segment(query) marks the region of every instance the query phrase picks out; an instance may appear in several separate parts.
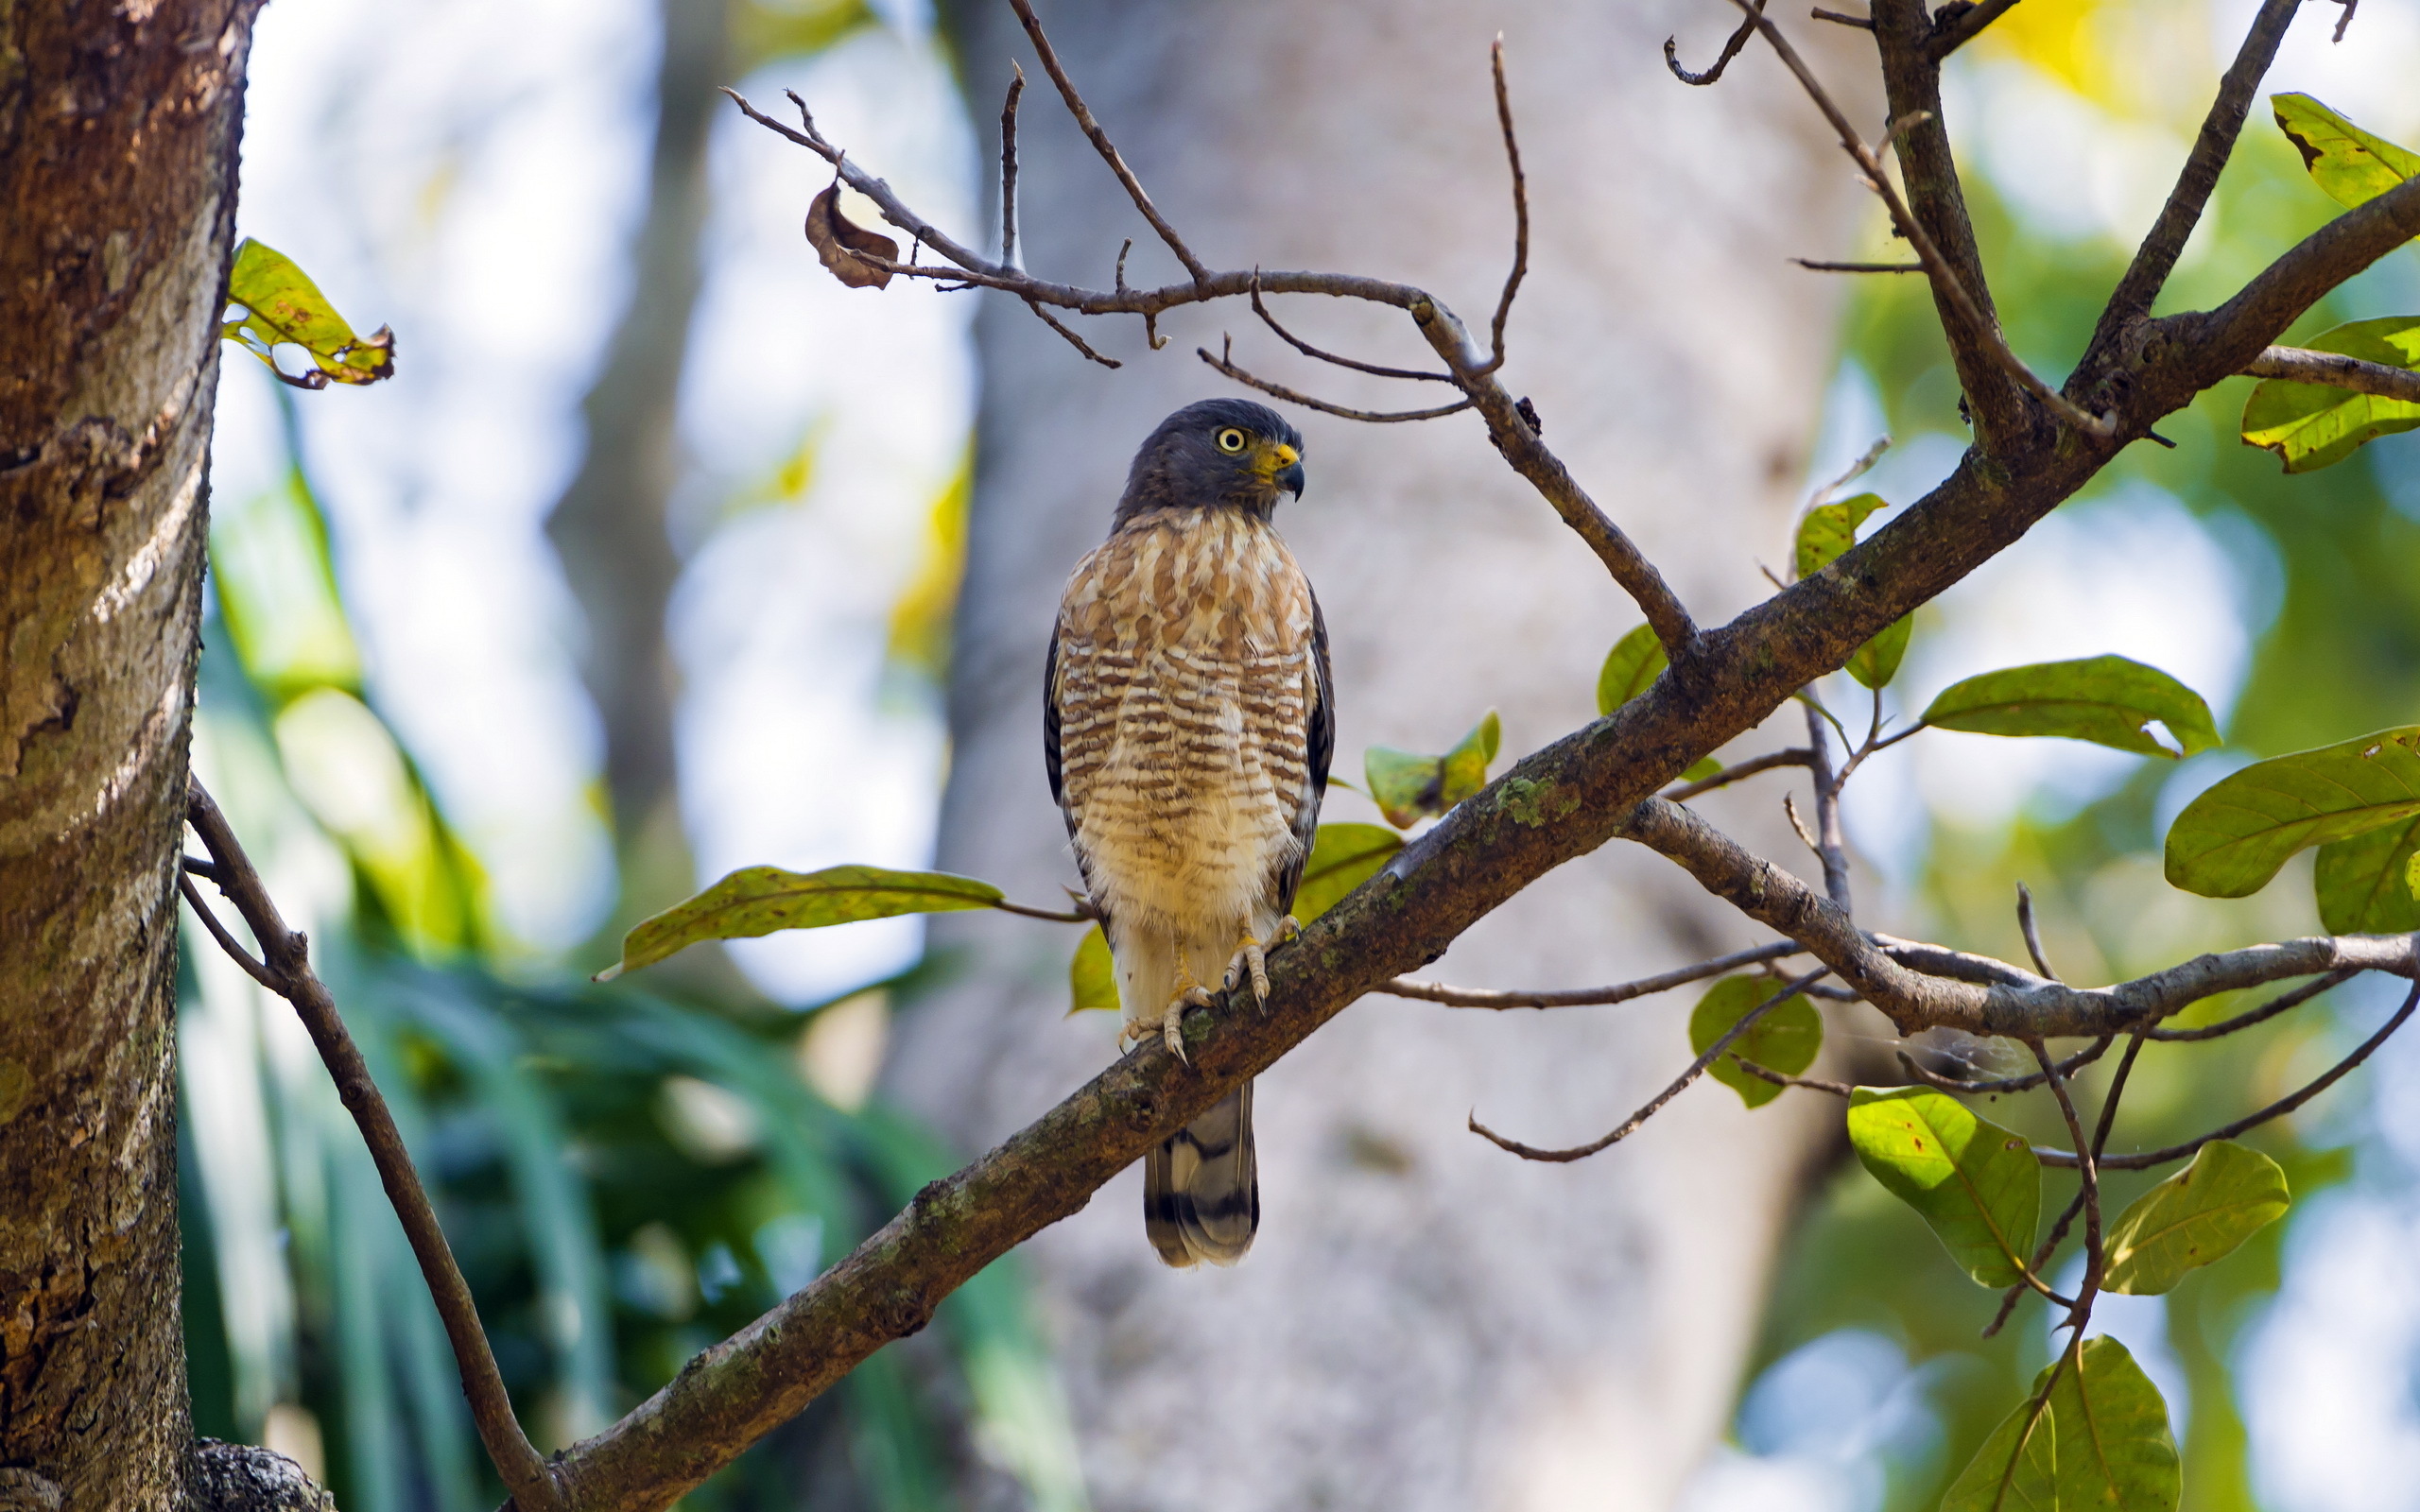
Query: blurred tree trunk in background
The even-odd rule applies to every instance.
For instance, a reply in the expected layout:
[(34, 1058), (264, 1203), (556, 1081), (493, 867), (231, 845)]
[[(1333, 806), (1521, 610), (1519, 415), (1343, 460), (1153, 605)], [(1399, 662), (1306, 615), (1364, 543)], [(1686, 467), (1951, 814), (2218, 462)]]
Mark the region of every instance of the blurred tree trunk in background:
[[(1685, 996), (1636, 1006), (1496, 1017), (1377, 997), (1360, 1005), (1263, 1078), (1257, 1101), (1265, 1215), (1257, 1248), (1233, 1272), (1167, 1272), (1144, 1243), (1134, 1173), (1030, 1246), (1102, 1507), (1127, 1509), (1664, 1507), (1724, 1428), (1777, 1242), (1833, 1108), (1789, 1097), (1755, 1117), (1708, 1083), (1633, 1142), (1580, 1166), (1525, 1165), (1463, 1130), (1469, 1109), (1526, 1140), (1563, 1144), (1602, 1133), (1687, 1062)], [(1512, 322), (1508, 384), (1536, 400), (1548, 439), (1710, 624), (1765, 594), (1756, 561), (1779, 562), (1832, 359), (1840, 286), (1782, 261), (1851, 245), (1860, 196), (1816, 116), (1760, 50), (1715, 90), (1683, 88), (1659, 57), (1668, 31), (1703, 67), (1736, 18), (1703, 0), (1629, 4), (1241, 0), (1181, 7), (1063, 0), (1043, 12), (1080, 86), (1161, 206), (1210, 265), (1339, 268), (1421, 283), (1482, 332), (1512, 251), (1509, 181), (1488, 85), (1487, 45), (1502, 26), (1534, 207), (1532, 273)], [(1508, 760), (1591, 719), (1599, 661), (1640, 615), (1466, 418), (1379, 428), (1301, 412), (1309, 488), (1279, 519), (1322, 596), (1334, 641), (1342, 776), (1371, 743), (1442, 751), (1492, 707), (1502, 710)], [(1017, 305), (994, 301), (979, 318), (984, 376), (975, 512), (953, 675), (954, 763), (939, 863), (1045, 902), (1075, 877), (1039, 760), (1043, 649), (1065, 574), (1103, 534), (1132, 451), (1159, 418), (1188, 400), (1236, 390), (1194, 356), (1231, 331), (1247, 367), (1345, 403), (1413, 408), (1436, 394), (1316, 367), (1282, 348), (1239, 304), (1171, 316), (1166, 351), (1148, 352), (1133, 323), (1083, 327), (1124, 369), (1090, 365)], [(1113, 1019), (1063, 1020), (1072, 936), (990, 917), (936, 926), (964, 969), (955, 987), (902, 1022), (891, 1087), (973, 1149), (1022, 1125), (1113, 1056)], [(1588, 985), (1660, 969), (1755, 936), (1653, 858), (1614, 847), (1550, 878), (1459, 943), (1435, 974), (1469, 985)], [(1005, 5), (966, 4), (961, 61), (977, 121), (994, 122), (1011, 54), (1026, 60), (1021, 230), (1027, 264), (1046, 276), (1106, 285), (1122, 239), (1136, 238), (1128, 281), (1146, 285), (1182, 276), (1062, 112)], [(1405, 322), (1361, 307), (1294, 298), (1279, 317), (1328, 349), (1410, 367), (1432, 361)], [(1785, 855), (1767, 790), (1743, 829)], [(1337, 791), (1329, 818), (1374, 819), (1366, 802)]]
[(0, 1506), (147, 1512), (183, 1505), (190, 1439), (180, 1314), (174, 1059), (178, 873), (206, 522), (203, 493), (219, 354), (218, 324), (235, 223), (235, 172), (253, 0), (176, 0), (138, 7), (82, 2), (0, 9)]
[(583, 407), (587, 442), (580, 466), (546, 525), (586, 624), (581, 670), (603, 724), (606, 773), (619, 868), (619, 901), (599, 937), (615, 941), (631, 922), (687, 894), (694, 880), (679, 803), (674, 724), (678, 679), (666, 637), (666, 609), (681, 565), (667, 528), (667, 507), (681, 475), (677, 411), (692, 318), (702, 282), (700, 242), (710, 204), (707, 153), (718, 86), (730, 81), (730, 0), (659, 0), (662, 43), (654, 139), (646, 211), (632, 248), (631, 297)]

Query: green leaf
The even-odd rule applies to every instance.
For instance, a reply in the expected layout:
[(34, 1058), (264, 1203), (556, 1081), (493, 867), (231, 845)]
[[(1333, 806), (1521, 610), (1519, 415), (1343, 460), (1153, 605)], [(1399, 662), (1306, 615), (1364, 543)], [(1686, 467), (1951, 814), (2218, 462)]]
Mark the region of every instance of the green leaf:
[[(2335, 464), (2370, 439), (2420, 427), (2420, 404), (2358, 392), (2342, 387), (2268, 378), (2256, 385), (2247, 402), (2241, 423), (2242, 440), (2278, 455), (2288, 474), (2311, 472)], [(2356, 321), (2335, 327), (2301, 344), (2310, 350), (2334, 352), (2392, 368), (2411, 369), (2420, 366), (2420, 316), (2396, 316)]]
[(2170, 885), (2204, 897), (2248, 897), (2267, 885), (2290, 857), (2308, 847), (2344, 840), (2420, 815), (2420, 725), (2394, 728), (2340, 744), (2257, 762), (2223, 779), (2188, 803), (2168, 832), (2164, 870)]
[(1599, 716), (1609, 715), (1616, 709), (1646, 691), (1668, 665), (1668, 654), (1650, 625), (1641, 624), (1622, 636), (1609, 652), (1601, 668), (1597, 692)]
[(2018, 666), (1966, 679), (1943, 691), (1925, 711), (1923, 722), (1937, 728), (2006, 736), (2048, 736), (2084, 740), (2135, 753), (2174, 758), (2178, 753), (2155, 741), (2145, 728), (2155, 720), (2165, 725), (2188, 757), (2221, 744), (2208, 706), (2199, 695), (2163, 672), (2122, 657), (2105, 656)]
[(1072, 958), (1069, 972), (1071, 998), (1070, 1017), (1090, 1010), (1117, 1010), (1121, 1006), (1115, 981), (1114, 959), (1103, 930), (1097, 922), (1086, 929)]
[(1682, 782), (1694, 782), (1714, 775), (1723, 769), (1723, 765), (1719, 758), (1709, 755), (1692, 764), (1680, 774), (1677, 780)]
[(2366, 933), (2405, 934), (2420, 929), (2420, 887), (2415, 886), (2415, 871), (2420, 871), (2420, 817), (2408, 822), (2382, 826), (2352, 838), (2321, 846), (2315, 858), (2314, 887), (2323, 927), (2332, 935)]
[[(1801, 579), (1814, 575), (1850, 549), (1858, 525), (1887, 504), (1878, 494), (1862, 493), (1849, 499), (1810, 508), (1801, 521), (1795, 543), (1796, 574)], [(1861, 684), (1876, 690), (1885, 686), (1894, 678), (1911, 637), (1912, 616), (1896, 621), (1864, 644), (1851, 658), (1845, 669)]]
[(1809, 509), (1800, 522), (1795, 543), (1795, 562), (1798, 578), (1809, 577), (1846, 552), (1854, 543), (1857, 528), (1887, 504), (1878, 494), (1868, 492)]
[(1370, 747), (1365, 753), (1365, 778), (1369, 794), (1391, 824), (1406, 829), (1424, 816), (1441, 814), (1486, 786), (1488, 765), (1496, 754), (1500, 740), (1500, 721), (1493, 709), (1444, 756), (1424, 756), (1382, 747)]
[[(1785, 1074), (1798, 1075), (1812, 1064), (1822, 1045), (1823, 1028), (1820, 1013), (1803, 994), (1794, 994), (1769, 1011), (1708, 1070), (1713, 1077), (1737, 1092), (1750, 1109), (1774, 1100), (1784, 1089), (1745, 1072), (1737, 1062), (1743, 1058)], [(1746, 1014), (1769, 999), (1779, 985), (1764, 977), (1736, 976), (1720, 980), (1702, 997), (1689, 1021), (1692, 1054), (1702, 1056)]]
[(1291, 910), (1298, 921), (1305, 925), (1328, 910), (1388, 863), (1404, 847), (1401, 835), (1380, 826), (1356, 823), (1331, 823), (1319, 827)]
[(2221, 1140), (2204, 1146), (2190, 1165), (2158, 1184), (2127, 1208), (2109, 1230), (2105, 1244), (2108, 1265), (2104, 1284), (2109, 1291), (2130, 1295), (2158, 1295), (2172, 1289), (2189, 1270), (2218, 1262), (2289, 1209), (2291, 1199), (2283, 1169), (2271, 1158), (2239, 1143)]
[(2420, 173), (2420, 155), (2367, 132), (2307, 94), (2280, 94), (2272, 97), (2276, 123), (2302, 154), (2307, 168), (2317, 186), (2347, 208), (2357, 207)]
[(2049, 1412), (2055, 1422), (2057, 1505), (2061, 1508), (2116, 1512), (2172, 1512), (2181, 1497), (2181, 1469), (2163, 1399), (2120, 1343), (2100, 1335), (2072, 1348), (2049, 1392)]
[[(386, 326), (369, 337), (359, 336), (300, 267), (283, 254), (249, 237), (238, 246), (230, 282), (227, 302), (242, 306), (245, 314), (222, 324), (222, 336), (254, 353), (284, 382), (305, 388), (323, 388), (330, 381), (364, 386), (393, 375), (393, 335)], [(300, 376), (287, 374), (278, 368), (272, 348), (289, 342), (308, 350), (317, 366)]]
[(1845, 668), (1856, 680), (1865, 687), (1877, 690), (1888, 685), (1895, 676), (1911, 639), (1912, 615), (1901, 617), (1862, 645), (1851, 657)]
[(896, 916), (991, 907), (1002, 901), (1001, 890), (985, 882), (943, 873), (901, 871), (846, 864), (804, 875), (768, 866), (740, 868), (693, 898), (635, 925), (625, 937), (622, 960), (597, 976), (604, 981), (659, 961), (698, 941), (758, 936), (787, 929), (806, 929)]
[(2055, 1417), (2047, 1407), (2036, 1413), (2034, 1397), (2029, 1397), (2001, 1421), (1946, 1493), (1940, 1512), (2056, 1512)]
[(1960, 1265), (1980, 1285), (2001, 1287), (2022, 1280), (2031, 1255), (2040, 1207), (2040, 1165), (2024, 1139), (1979, 1118), (1952, 1098), (1931, 1090), (1857, 1088), (1847, 1114), (1848, 1136), (1861, 1161), (1877, 1181), (1922, 1214)]

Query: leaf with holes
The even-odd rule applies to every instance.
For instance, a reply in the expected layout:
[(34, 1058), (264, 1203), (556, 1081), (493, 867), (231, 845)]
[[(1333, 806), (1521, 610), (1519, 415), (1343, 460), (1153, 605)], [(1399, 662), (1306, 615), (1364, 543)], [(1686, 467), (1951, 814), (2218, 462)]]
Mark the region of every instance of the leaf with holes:
[(1335, 905), (1383, 867), (1404, 847), (1400, 834), (1380, 826), (1354, 823), (1334, 823), (1320, 826), (1292, 906), (1293, 917), (1305, 925)]
[[(2120, 1343), (2101, 1335), (2069, 1348), (2066, 1365), (2049, 1386), (2049, 1412), (2055, 1425), (2057, 1506), (2110, 1512), (2172, 1512), (2181, 1497), (2181, 1471), (2163, 1398)], [(2034, 1387), (2037, 1396), (2053, 1366), (2046, 1369)]]
[(1402, 830), (1424, 816), (1441, 814), (1485, 787), (1488, 768), (1500, 746), (1500, 721), (1493, 709), (1454, 747), (1443, 756), (1419, 755), (1383, 747), (1370, 747), (1365, 753), (1365, 777), (1368, 792), (1389, 822)]
[(2002, 1287), (2021, 1281), (2030, 1260), (2040, 1206), (2040, 1168), (2023, 1138), (1979, 1118), (1951, 1097), (1924, 1088), (1857, 1088), (1847, 1113), (1848, 1136), (1862, 1163), (1879, 1183), (1919, 1211), (1960, 1265), (1980, 1285)]
[[(228, 303), (243, 307), (241, 316), (224, 321), (220, 335), (256, 355), (281, 381), (294, 387), (319, 390), (331, 383), (368, 385), (393, 376), (393, 334), (384, 325), (371, 336), (359, 336), (304, 272), (286, 256), (249, 237), (239, 245), (230, 278)], [(273, 349), (287, 344), (302, 347), (316, 365), (302, 374), (288, 374), (277, 365)]]
[[(2330, 386), (2272, 378), (2257, 383), (2248, 399), (2241, 421), (2242, 440), (2272, 452), (2281, 458), (2288, 474), (2312, 472), (2339, 462), (2371, 439), (2420, 427), (2420, 404)], [(2420, 317), (2400, 316), (2360, 320), (2338, 326), (2302, 343), (2308, 350), (2338, 353), (2391, 368), (2411, 369), (2420, 366)]]
[(2420, 817), (2410, 821), (2385, 825), (2352, 838), (2321, 846), (2315, 859), (2314, 888), (2323, 927), (2330, 934), (2405, 934), (2420, 929)]
[(2277, 124), (2300, 152), (2316, 185), (2347, 208), (2357, 207), (2420, 173), (2420, 155), (2366, 131), (2307, 94), (2279, 94), (2272, 101)]
[(2025, 665), (1968, 678), (1944, 690), (1924, 712), (1923, 723), (1941, 729), (2009, 736), (2055, 737), (2083, 740), (2139, 754), (2173, 757), (2179, 755), (2151, 736), (2147, 728), (2155, 721), (2165, 726), (2187, 757), (2221, 744), (2209, 709), (2200, 696), (2164, 672), (2117, 655)]
[(1091, 1010), (1118, 1010), (1121, 1005), (1116, 988), (1114, 958), (1102, 928), (1096, 922), (1084, 931), (1069, 966), (1070, 1003), (1069, 1016)]
[(2216, 1263), (2290, 1209), (2291, 1199), (2283, 1169), (2271, 1158), (2234, 1142), (2221, 1141), (2204, 1145), (2188, 1167), (2167, 1178), (2128, 1207), (2107, 1231), (2105, 1288), (2125, 1295), (2158, 1295), (2172, 1289), (2190, 1270)]
[[(1784, 1089), (1745, 1071), (1738, 1063), (1741, 1058), (1789, 1075), (1800, 1074), (1811, 1065), (1822, 1048), (1823, 1023), (1819, 1012), (1804, 994), (1793, 994), (1769, 1011), (1709, 1068), (1708, 1074), (1735, 1091), (1750, 1109), (1772, 1102)], [(1702, 1056), (1746, 1014), (1767, 1001), (1782, 985), (1762, 976), (1732, 976), (1718, 982), (1703, 994), (1690, 1019), (1689, 1033), (1693, 1055)]]
[(790, 929), (808, 929), (889, 917), (993, 907), (1004, 898), (1001, 890), (988, 883), (945, 873), (901, 871), (847, 864), (803, 875), (766, 865), (736, 869), (701, 893), (634, 926), (625, 937), (622, 959), (596, 977), (605, 981), (662, 960), (701, 940), (752, 937)]
[(2046, 1407), (2037, 1411), (2035, 1399), (2030, 1396), (2002, 1420), (1945, 1494), (1939, 1512), (2056, 1512), (2056, 1429), (2054, 1415)]
[[(1842, 555), (1855, 543), (1857, 527), (1887, 504), (1878, 494), (1866, 493), (1809, 509), (1800, 522), (1794, 551), (1798, 577), (1810, 577)], [(1913, 631), (1911, 615), (1894, 622), (1854, 652), (1845, 668), (1862, 686), (1879, 690), (1895, 677)]]
[(2165, 873), (2170, 885), (2204, 897), (2247, 897), (2266, 885), (2289, 858), (2306, 848), (2341, 841), (2420, 816), (2420, 725), (2391, 729), (2340, 744), (2257, 762), (2220, 781), (2187, 805), (2170, 827), (2165, 845)]

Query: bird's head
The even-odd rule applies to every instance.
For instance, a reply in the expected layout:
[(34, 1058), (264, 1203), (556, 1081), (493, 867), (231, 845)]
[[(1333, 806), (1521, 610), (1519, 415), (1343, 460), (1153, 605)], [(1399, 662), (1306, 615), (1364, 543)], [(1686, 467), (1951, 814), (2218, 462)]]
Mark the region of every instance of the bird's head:
[(1266, 520), (1282, 493), (1299, 497), (1303, 489), (1302, 438), (1294, 427), (1267, 406), (1242, 400), (1214, 399), (1184, 406), (1161, 422), (1138, 451), (1116, 513), (1118, 523), (1151, 509), (1235, 507)]

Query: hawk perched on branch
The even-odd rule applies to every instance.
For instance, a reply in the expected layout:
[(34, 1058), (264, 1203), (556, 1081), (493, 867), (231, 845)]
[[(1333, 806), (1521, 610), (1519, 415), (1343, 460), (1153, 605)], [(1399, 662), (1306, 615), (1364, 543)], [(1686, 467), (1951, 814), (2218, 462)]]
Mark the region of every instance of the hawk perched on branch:
[[(1284, 419), (1259, 404), (1217, 399), (1186, 406), (1162, 422), (1137, 452), (1107, 541), (1079, 563), (1065, 589), (1051, 644), (1046, 696), (1046, 754), (1051, 787), (1065, 815), (1075, 857), (1112, 948), (1127, 1040), (1159, 1032), (1181, 1057), (1184, 1009), (1213, 1002), (1207, 984), (1249, 979), (1260, 1002), (1269, 994), (1263, 952), (1296, 931), (1289, 910), (1313, 838), (1333, 747), (1327, 633), (1311, 588), (1270, 522), (1279, 496), (1302, 492), (1301, 438)], [(1157, 1252), (1169, 1265), (1233, 1264), (1251, 1246), (1259, 1208), (1248, 1082), (1146, 1158), (1146, 1228)]]

